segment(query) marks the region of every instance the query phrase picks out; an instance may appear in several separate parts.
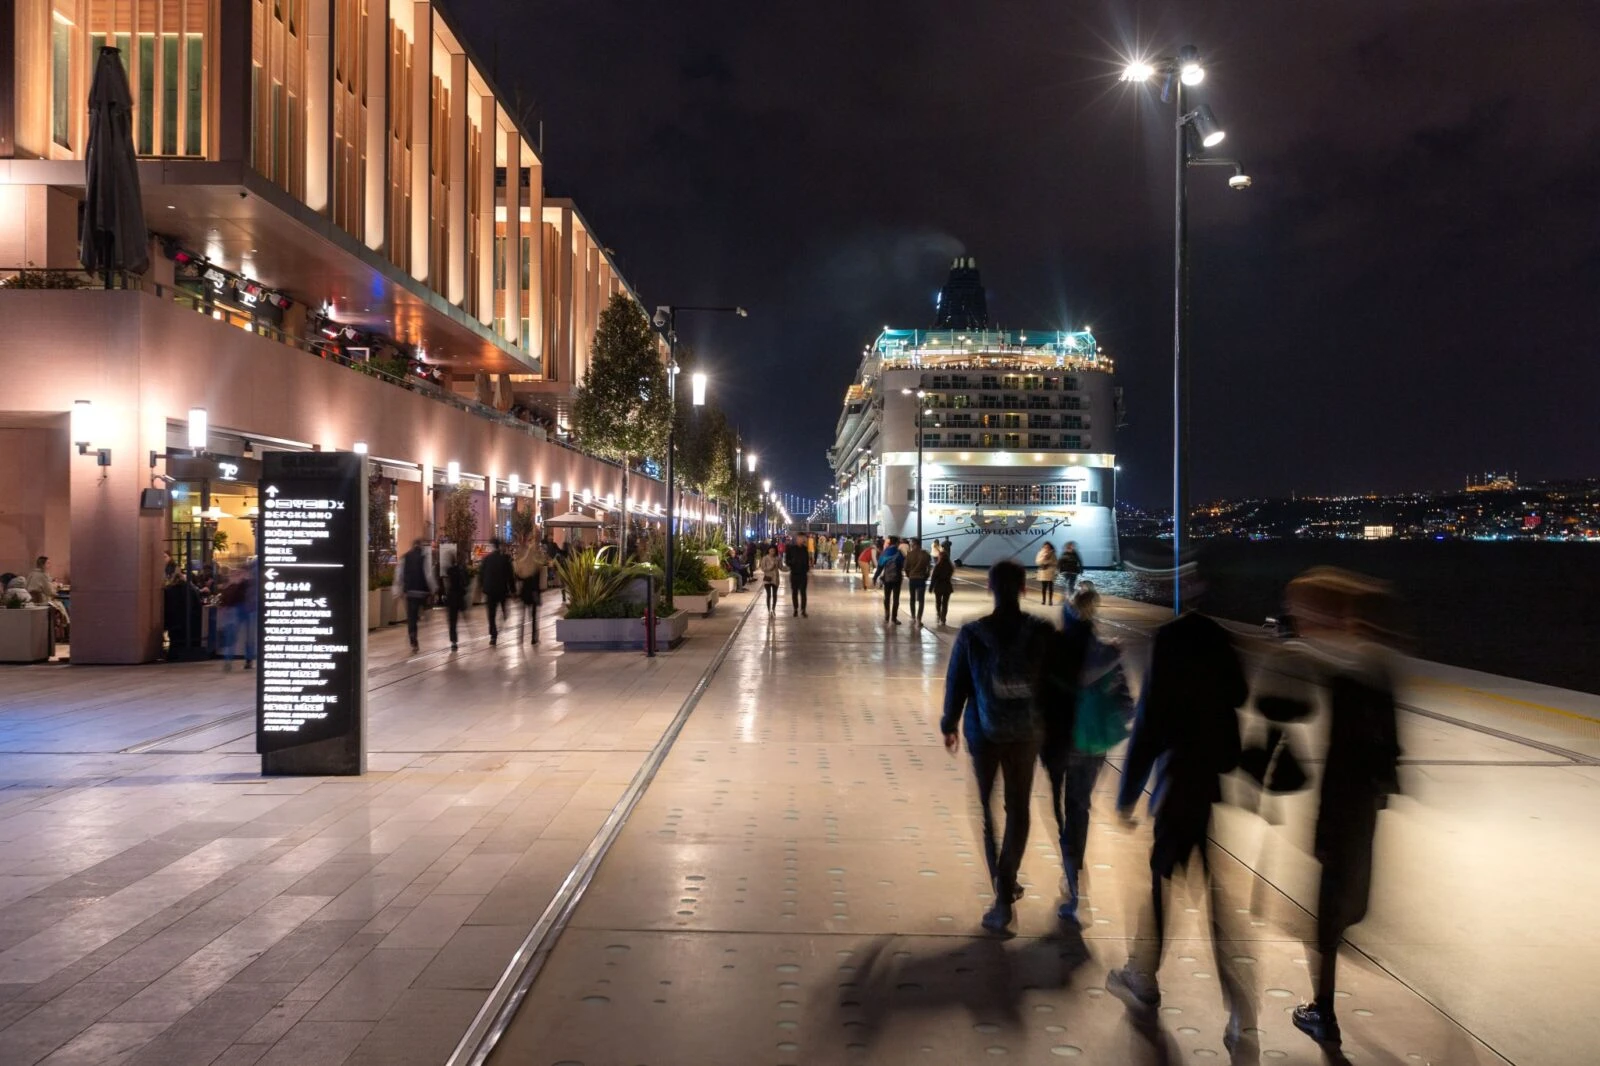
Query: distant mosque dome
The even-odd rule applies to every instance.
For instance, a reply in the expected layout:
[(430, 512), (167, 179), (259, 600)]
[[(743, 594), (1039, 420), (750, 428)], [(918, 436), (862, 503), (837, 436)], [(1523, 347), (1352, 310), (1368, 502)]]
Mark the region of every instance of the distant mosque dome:
[(937, 330), (982, 330), (988, 327), (986, 291), (981, 281), (975, 257), (957, 257), (952, 263), (948, 279), (938, 297), (936, 315), (933, 328)]

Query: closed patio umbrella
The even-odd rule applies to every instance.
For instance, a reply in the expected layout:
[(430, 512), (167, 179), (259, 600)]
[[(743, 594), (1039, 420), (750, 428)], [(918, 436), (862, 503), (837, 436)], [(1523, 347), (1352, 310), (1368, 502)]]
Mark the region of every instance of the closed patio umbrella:
[(87, 272), (103, 274), (107, 288), (111, 287), (111, 275), (115, 272), (143, 273), (149, 266), (148, 234), (145, 223), (131, 124), (132, 98), (118, 48), (101, 48), (88, 98), (90, 119), (86, 158), (86, 194), (80, 228), (80, 259)]

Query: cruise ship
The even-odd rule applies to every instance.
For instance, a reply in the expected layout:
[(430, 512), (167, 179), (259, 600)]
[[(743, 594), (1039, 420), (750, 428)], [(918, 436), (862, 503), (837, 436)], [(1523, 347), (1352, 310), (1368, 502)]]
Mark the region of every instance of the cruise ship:
[(923, 540), (949, 540), (958, 565), (985, 567), (1008, 558), (1031, 566), (1042, 544), (1075, 542), (1086, 567), (1110, 567), (1119, 562), (1115, 512), (1116, 464), (1113, 434), (1122, 402), (1110, 359), (1100, 352), (1091, 330), (991, 330), (986, 296), (974, 258), (955, 259), (931, 329), (885, 328), (864, 351), (860, 367), (846, 394), (829, 460), (835, 475), (836, 521), (906, 538), (919, 535), (918, 480), (922, 480), (920, 526)]

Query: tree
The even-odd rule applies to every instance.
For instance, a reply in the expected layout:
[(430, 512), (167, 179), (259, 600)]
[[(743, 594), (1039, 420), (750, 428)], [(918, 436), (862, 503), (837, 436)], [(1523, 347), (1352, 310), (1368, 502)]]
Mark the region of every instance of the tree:
[(591, 349), (591, 358), (574, 401), (573, 424), (581, 446), (595, 454), (622, 462), (624, 469), (619, 543), (626, 552), (628, 473), (633, 463), (647, 456), (664, 456), (672, 412), (666, 366), (659, 353), (658, 338), (639, 306), (624, 294), (615, 295), (601, 314)]

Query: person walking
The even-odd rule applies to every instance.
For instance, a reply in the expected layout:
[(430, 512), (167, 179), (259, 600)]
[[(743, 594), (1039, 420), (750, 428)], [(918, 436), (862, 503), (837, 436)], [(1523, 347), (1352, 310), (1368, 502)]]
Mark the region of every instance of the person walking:
[(921, 624), (925, 609), (926, 590), (932, 567), (932, 559), (930, 554), (922, 548), (920, 539), (913, 538), (909, 541), (910, 549), (905, 553), (904, 572), (909, 589), (911, 617), (913, 624)]
[[(1070, 679), (1070, 715), (1047, 716), (1047, 734), (1040, 761), (1050, 778), (1053, 811), (1058, 826), (1064, 876), (1063, 895), (1057, 917), (1077, 925), (1093, 790), (1106, 759), (1106, 753), (1127, 738), (1133, 708), (1118, 647), (1100, 639), (1095, 628), (1101, 598), (1093, 585), (1087, 582), (1065, 607), (1058, 668)], [(1048, 723), (1057, 723), (1059, 727), (1050, 731)]]
[(240, 639), (245, 642), (244, 669), (252, 669), (255, 647), (254, 619), (255, 589), (248, 566), (233, 571), (219, 593), (219, 611), (222, 623), (221, 641), (224, 672), (230, 672)]
[[(1005, 931), (1014, 919), (1013, 902), (1022, 895), (1017, 875), (1029, 833), (1033, 768), (1040, 749), (1041, 724), (1037, 696), (1049, 654), (1054, 627), (1022, 611), (1020, 600), (1026, 586), (1026, 573), (1017, 563), (1002, 561), (989, 570), (989, 586), (994, 602), (993, 612), (960, 628), (948, 664), (944, 705), (940, 726), (947, 751), (956, 752), (958, 723), (972, 761), (981, 809), (985, 857), (994, 892), (994, 903), (981, 920), (984, 928), (997, 933)], [(1003, 778), (1004, 833), (997, 848), (991, 799), (997, 776)]]
[(419, 651), (418, 624), (422, 609), (436, 589), (436, 583), (421, 540), (417, 539), (401, 559), (400, 576), (396, 584), (405, 601), (407, 634), (412, 653)]
[(502, 550), (502, 542), (496, 538), (491, 540), (491, 550), (483, 559), (479, 568), (479, 582), (486, 601), (490, 645), (495, 646), (498, 636), (498, 621), (507, 614), (506, 604), (515, 591), (515, 578), (510, 558)]
[[(1210, 860), (1207, 851), (1213, 804), (1221, 799), (1220, 776), (1238, 766), (1241, 748), (1237, 711), (1249, 694), (1239, 657), (1226, 629), (1192, 608), (1157, 630), (1119, 788), (1116, 807), (1125, 826), (1133, 823), (1133, 811), (1153, 770), (1156, 778), (1150, 800), (1155, 829), (1150, 861), (1152, 881), (1150, 900), (1140, 922), (1140, 933), (1126, 965), (1109, 973), (1105, 987), (1132, 1009), (1149, 1013), (1161, 1004), (1157, 974), (1165, 945), (1167, 894), (1173, 875), (1198, 854), (1203, 882), (1210, 887)], [(1223, 1040), (1230, 1050), (1239, 1041), (1253, 1009), (1231, 957), (1221, 950), (1220, 903), (1210, 907), (1211, 932), (1224, 1001), (1231, 1015)], [(1186, 604), (1197, 603), (1201, 591), (1196, 583), (1183, 593)]]
[(539, 644), (538, 611), (546, 578), (549, 561), (542, 550), (537, 539), (530, 537), (522, 552), (513, 564), (513, 570), (518, 582), (519, 596), (524, 606), (524, 616), (531, 635), (530, 644)]
[(1289, 608), (1328, 692), (1329, 730), (1314, 836), (1314, 853), (1321, 865), (1314, 943), (1309, 945), (1317, 959), (1311, 1002), (1298, 1006), (1291, 1017), (1295, 1026), (1321, 1044), (1337, 1046), (1342, 1040), (1335, 1012), (1335, 980), (1339, 947), (1350, 927), (1365, 919), (1371, 891), (1374, 840), (1379, 812), (1387, 806), (1388, 796), (1399, 793), (1396, 709), (1392, 655), (1381, 642), (1393, 604), (1387, 587), (1362, 576), (1319, 567), (1289, 583)]
[(1041, 603), (1045, 605), (1053, 605), (1055, 584), (1058, 571), (1058, 560), (1053, 547), (1047, 540), (1040, 549), (1036, 557), (1036, 574), (1041, 586)]
[(842, 537), (839, 545), (841, 567), (847, 574), (856, 558), (858, 550), (854, 538)]
[(809, 574), (812, 563), (812, 552), (803, 538), (790, 544), (785, 553), (785, 568), (789, 573), (791, 599), (794, 616), (808, 616), (807, 607)]
[(441, 547), (441, 560), (448, 635), (452, 652), (458, 649), (458, 620), (467, 607), (470, 589), (470, 577), (457, 545), (449, 544)]
[(1067, 596), (1072, 596), (1076, 589), (1077, 583), (1084, 569), (1083, 563), (1074, 541), (1068, 541), (1061, 552), (1058, 563), (1059, 569), (1066, 580)]
[(931, 572), (930, 586), (935, 598), (936, 620), (941, 627), (947, 623), (948, 609), (953, 590), (954, 565), (947, 545), (939, 553)]
[(762, 585), (765, 592), (768, 612), (772, 613), (776, 607), (780, 577), (783, 562), (780, 556), (777, 544), (773, 542), (757, 564)]
[(899, 537), (889, 536), (886, 549), (879, 555), (873, 574), (873, 579), (884, 591), (884, 624), (901, 625), (898, 615), (902, 582), (905, 566), (905, 557), (899, 546)]

